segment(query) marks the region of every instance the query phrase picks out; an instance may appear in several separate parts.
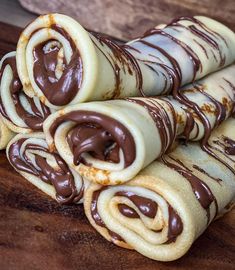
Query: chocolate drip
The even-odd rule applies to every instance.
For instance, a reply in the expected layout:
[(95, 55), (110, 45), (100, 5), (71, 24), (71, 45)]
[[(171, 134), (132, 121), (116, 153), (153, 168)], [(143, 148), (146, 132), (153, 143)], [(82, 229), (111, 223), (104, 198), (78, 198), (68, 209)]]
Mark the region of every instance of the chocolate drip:
[(197, 129), (197, 131), (194, 138), (198, 138), (197, 137), (199, 133), (199, 127), (197, 123), (196, 123), (192, 114), (193, 113), (186, 109), (183, 110), (186, 112), (186, 124), (182, 133), (182, 134), (179, 136), (185, 140), (185, 142), (186, 144), (189, 140), (191, 133), (192, 132), (195, 125), (196, 125)]
[(156, 125), (157, 129), (158, 129), (161, 141), (161, 153), (160, 155), (164, 154), (170, 147), (174, 141), (175, 140), (176, 132), (176, 114), (174, 109), (170, 102), (166, 100), (163, 101), (167, 103), (167, 104), (171, 111), (173, 116), (173, 121), (174, 125), (173, 128), (169, 117), (168, 114), (164, 108), (160, 103), (154, 102), (154, 99), (148, 98), (146, 102), (142, 99), (139, 99), (129, 98), (128, 101), (135, 103), (147, 109), (148, 112), (152, 118)]
[(235, 156), (235, 141), (230, 138), (226, 137), (227, 136), (222, 136), (222, 138), (213, 141), (214, 144), (218, 145), (223, 148), (223, 151), (222, 151), (216, 147), (215, 146), (211, 146), (211, 149), (213, 149), (219, 152), (223, 155), (228, 159), (233, 162), (234, 162), (234, 159), (229, 156)]
[(192, 167), (203, 174), (214, 180), (219, 183), (222, 182), (222, 179), (214, 177), (207, 172), (202, 168), (194, 164)]
[[(212, 30), (208, 27), (201, 21), (195, 18), (195, 17), (186, 16), (182, 16), (173, 20), (172, 21), (169, 25), (177, 25), (177, 23), (181, 20), (187, 20), (199, 25), (202, 28), (207, 32), (209, 33), (216, 38), (216, 37), (221, 39), (222, 41), (223, 39), (224, 44), (228, 47), (227, 41), (226, 40), (223, 36), (216, 32)], [(207, 41), (208, 42), (210, 39), (207, 40)], [(211, 40), (210, 42), (212, 42)]]
[(193, 76), (192, 80), (194, 80), (196, 76), (196, 73), (200, 70), (198, 69), (202, 69), (202, 65), (200, 60), (196, 54), (194, 52), (188, 45), (183, 42), (179, 40), (173, 36), (165, 32), (164, 29), (157, 29), (155, 28), (150, 30), (144, 34), (143, 38), (147, 37), (151, 35), (161, 35), (166, 37), (170, 39), (182, 48), (183, 48), (189, 57), (189, 59), (191, 59), (193, 67)]
[(117, 63), (119, 62), (125, 73), (125, 67), (127, 68), (127, 72), (131, 75), (133, 75), (133, 71), (135, 72), (136, 82), (137, 83), (136, 87), (139, 91), (141, 95), (144, 95), (143, 88), (143, 82), (142, 73), (139, 66), (138, 62), (132, 54), (128, 52), (129, 46), (127, 45), (119, 45), (112, 41), (111, 39), (104, 35), (101, 35), (97, 33), (91, 32), (98, 40), (101, 44), (105, 44), (111, 50), (115, 60), (113, 64), (104, 52), (94, 43), (94, 44), (100, 51), (104, 56), (113, 68), (114, 72), (115, 80), (115, 88), (112, 92), (112, 94), (113, 95), (109, 96), (109, 99), (119, 98), (121, 93), (120, 94), (121, 88), (120, 67)]
[(100, 159), (112, 162), (117, 162), (117, 157), (119, 157), (119, 150), (122, 149), (124, 156), (125, 167), (126, 167), (133, 163), (135, 159), (136, 151), (134, 139), (128, 129), (124, 125), (108, 116), (98, 113), (86, 111), (74, 111), (57, 118), (50, 127), (50, 134), (53, 136), (58, 126), (65, 121), (72, 121), (76, 123), (76, 125), (70, 132), (67, 137), (67, 139), (74, 156), (74, 164), (80, 164), (82, 153), (88, 152), (91, 155)]
[(170, 163), (170, 161), (163, 157), (162, 160), (166, 166), (176, 171), (189, 181), (190, 184), (197, 199), (202, 207), (206, 210), (207, 216), (207, 222), (209, 225), (210, 219), (210, 206), (214, 201), (216, 209), (215, 217), (217, 214), (218, 210), (218, 206), (217, 201), (210, 189), (208, 185), (195, 175), (194, 175), (192, 171), (184, 165), (181, 161), (170, 156), (168, 156), (168, 158), (174, 161)]
[(45, 45), (55, 40), (50, 40), (45, 42), (38, 45), (34, 49), (34, 65), (33, 69), (35, 82), (46, 97), (52, 105), (62, 106), (67, 104), (72, 101), (78, 92), (82, 84), (83, 70), (82, 60), (80, 56), (79, 52), (73, 40), (69, 36), (67, 32), (57, 25), (52, 25), (50, 28), (60, 33), (70, 44), (73, 53), (70, 61), (68, 64), (63, 58), (63, 73), (60, 78), (56, 77), (55, 73), (57, 62), (58, 53), (60, 48), (56, 45), (51, 48), (47, 53), (45, 50)]
[[(180, 27), (186, 29), (196, 36), (203, 40), (216, 51), (218, 51), (220, 58), (220, 62), (219, 66), (222, 67), (225, 63), (225, 57), (223, 56), (218, 43), (216, 40), (216, 36), (223, 40), (227, 47), (227, 45), (226, 40), (220, 35), (207, 27), (202, 22), (198, 20), (194, 17), (181, 17), (181, 18), (173, 20), (170, 25), (176, 27)], [(196, 25), (185, 26), (181, 24), (180, 23), (181, 20), (188, 20), (201, 27), (201, 28), (206, 31), (204, 32), (195, 26)], [(207, 56), (207, 52), (205, 48), (199, 43), (194, 40), (203, 50), (206, 56)], [(216, 58), (213, 50), (211, 51), (216, 61), (218, 62)]]
[(168, 221), (168, 240), (165, 244), (167, 243), (168, 244), (172, 242), (175, 242), (178, 236), (182, 233), (183, 229), (183, 225), (182, 221), (180, 217), (177, 213), (172, 207), (172, 206), (168, 204), (168, 212), (169, 216)]
[[(40, 102), (40, 106), (42, 110), (42, 112), (39, 110), (35, 104), (33, 99), (26, 96), (27, 100), (29, 103), (32, 110), (32, 113), (27, 112), (24, 107), (21, 103), (19, 96), (24, 95), (22, 89), (22, 85), (19, 78), (17, 71), (16, 65), (16, 61), (15, 57), (12, 56), (5, 59), (2, 65), (0, 72), (0, 79), (1, 81), (4, 70), (7, 65), (10, 65), (11, 68), (13, 73), (13, 77), (12, 81), (10, 85), (10, 89), (11, 97), (14, 103), (15, 108), (17, 113), (27, 126), (33, 130), (37, 131), (38, 130), (42, 130), (42, 126), (44, 121), (50, 114), (51, 113), (48, 107), (41, 103)], [(0, 113), (8, 120), (12, 122), (8, 115), (7, 114), (1, 99), (0, 97)]]
[[(169, 72), (169, 67), (161, 63), (162, 61), (161, 59), (157, 59), (156, 65), (157, 64), (166, 69), (166, 71), (171, 81), (171, 86), (169, 90), (170, 91), (176, 88), (177, 89), (176, 85), (182, 85), (182, 78), (179, 64), (174, 57), (173, 57), (167, 52), (162, 48), (145, 40), (147, 36), (156, 35), (160, 35), (164, 36), (182, 48), (191, 60), (192, 61), (193, 71), (192, 82), (196, 77), (197, 73), (200, 69), (202, 72), (202, 64), (199, 58), (189, 46), (180, 40), (166, 32), (165, 28), (171, 28), (179, 32), (178, 28), (182, 28), (186, 31), (190, 32), (196, 37), (197, 37), (208, 44), (208, 46), (212, 48), (211, 52), (216, 61), (219, 62), (216, 58), (215, 51), (217, 51), (219, 55), (220, 59), (218, 67), (224, 67), (226, 60), (225, 55), (223, 55), (217, 39), (222, 40), (228, 48), (227, 42), (223, 36), (207, 27), (205, 24), (194, 17), (181, 17), (176, 19), (175, 19), (165, 27), (162, 29), (154, 28), (147, 31), (138, 41), (154, 49), (160, 53), (169, 60), (172, 66), (172, 70), (173, 71)], [(202, 50), (208, 59), (208, 54), (207, 50), (201, 43), (194, 38), (193, 40)], [(194, 24), (188, 26), (184, 26), (181, 22), (182, 20), (186, 20)], [(135, 50), (134, 46), (129, 48)]]
[(36, 144), (27, 144), (22, 155), (20, 154), (22, 145), (27, 139), (22, 138), (12, 144), (9, 149), (9, 158), (11, 165), (19, 171), (25, 172), (36, 176), (46, 183), (53, 185), (56, 191), (56, 198), (59, 203), (64, 204), (75, 203), (79, 201), (83, 197), (84, 187), (84, 183), (82, 186), (78, 194), (74, 179), (74, 177), (70, 170), (68, 166), (57, 153), (49, 153), (54, 157), (59, 168), (56, 170), (47, 163), (46, 158), (35, 154), (35, 162), (37, 167), (33, 164), (31, 160), (26, 157), (25, 152), (28, 150), (39, 150), (48, 153), (48, 149)]
[[(167, 58), (170, 62), (172, 66), (172, 70), (175, 74), (174, 73), (174, 77), (177, 77), (179, 81), (179, 84), (181, 84), (182, 78), (182, 74), (179, 63), (168, 53), (165, 50), (158, 46), (154, 44), (148, 42), (144, 40), (140, 39), (139, 43), (140, 42), (145, 45), (157, 50), (158, 51)], [(162, 66), (164, 66), (163, 64)]]
[[(200, 107), (195, 103), (191, 101), (181, 92), (177, 86), (178, 81), (176, 77), (173, 77), (173, 79), (176, 83), (173, 87), (173, 91), (172, 91), (174, 98), (183, 104), (191, 109), (195, 112), (202, 122), (203, 126), (204, 126), (205, 134), (201, 142), (201, 146), (202, 150), (206, 152), (227, 167), (235, 174), (235, 170), (229, 165), (221, 159), (213, 152), (212, 152), (211, 148), (208, 143), (208, 140), (212, 132), (212, 128), (209, 121), (204, 113)], [(226, 103), (222, 104), (211, 96), (205, 92), (203, 90), (202, 86), (197, 85), (194, 87), (207, 97), (215, 105), (216, 109), (215, 113), (216, 115), (216, 123), (215, 127), (219, 125), (226, 117), (226, 106), (229, 106)], [(179, 21), (184, 19), (192, 22), (201, 26), (205, 30), (212, 35), (218, 37), (223, 40), (227, 47), (226, 40), (222, 36), (217, 33), (212, 31), (201, 22), (193, 17), (181, 17), (180, 19), (176, 19), (171, 22), (168, 26), (174, 25), (175, 26), (180, 26), (185, 27), (178, 23)], [(205, 34), (193, 26), (188, 28), (192, 31), (198, 36), (199, 36), (209, 44), (218, 50), (220, 54), (221, 58), (220, 66), (224, 64), (225, 60), (221, 55), (219, 48), (218, 43), (208, 35)], [(190, 132), (192, 126), (192, 122), (187, 115), (187, 121), (185, 129), (183, 134), (186, 138), (186, 140), (189, 138)], [(233, 89), (235, 88), (230, 82), (226, 80)]]
[(223, 137), (225, 138), (223, 138), (226, 145), (224, 145), (225, 153), (229, 155), (235, 155), (235, 141), (230, 138), (229, 138), (225, 136)]
[[(178, 89), (174, 88), (173, 93), (174, 98), (180, 102), (194, 111), (201, 121), (204, 127), (204, 135), (202, 140), (201, 141), (201, 146), (202, 150), (206, 152), (206, 153), (214, 158), (225, 166), (235, 174), (235, 171), (233, 167), (232, 167), (212, 151), (212, 147), (209, 145), (208, 141), (210, 137), (211, 133), (213, 129), (211, 126), (210, 122), (203, 110), (208, 110), (208, 108), (201, 108), (194, 102), (190, 100), (186, 97), (182, 91), (178, 91)], [(216, 123), (214, 128), (220, 124), (221, 122), (225, 120), (226, 116), (226, 106), (228, 106), (228, 102), (227, 101), (223, 104), (204, 91), (203, 86), (199, 85), (194, 85), (195, 89), (196, 89), (208, 98), (214, 105), (216, 109), (214, 113), (215, 113), (216, 119), (215, 123)], [(230, 114), (231, 115), (233, 111), (231, 107)]]

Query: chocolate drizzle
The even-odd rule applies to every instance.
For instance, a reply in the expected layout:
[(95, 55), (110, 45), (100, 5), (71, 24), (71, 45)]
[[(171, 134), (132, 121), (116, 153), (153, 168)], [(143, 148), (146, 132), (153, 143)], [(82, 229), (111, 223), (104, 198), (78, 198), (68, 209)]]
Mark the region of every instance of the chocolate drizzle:
[(55, 40), (50, 40), (45, 42), (38, 45), (34, 48), (34, 65), (33, 69), (35, 82), (46, 97), (52, 105), (62, 106), (67, 104), (73, 100), (80, 88), (82, 83), (83, 71), (82, 59), (81, 58), (78, 50), (74, 42), (70, 37), (67, 32), (57, 25), (52, 25), (50, 28), (60, 33), (69, 43), (71, 47), (73, 53), (69, 63), (66, 62), (65, 58), (63, 59), (62, 72), (63, 72), (60, 78), (56, 77), (56, 69), (58, 58), (58, 53), (60, 49), (58, 44), (53, 45), (48, 51), (44, 47)]
[[(172, 81), (172, 89), (173, 97), (181, 103), (195, 112), (200, 119), (204, 127), (205, 134), (201, 142), (201, 146), (203, 150), (227, 167), (235, 174), (235, 170), (229, 165), (217, 156), (211, 149), (210, 145), (208, 144), (208, 140), (211, 134), (212, 130), (210, 123), (202, 109), (196, 103), (191, 101), (186, 97), (182, 91), (179, 91), (180, 81), (178, 72), (173, 72), (171, 77)], [(200, 30), (194, 25), (187, 27), (188, 30), (208, 43), (212, 47), (219, 52), (220, 57), (220, 61), (219, 66), (223, 66), (225, 62), (225, 58), (223, 57), (221, 52), (217, 41), (212, 37), (217, 37), (221, 39), (225, 44), (227, 46), (226, 40), (222, 36), (208, 28), (200, 21), (193, 17), (183, 17), (174, 20), (166, 27), (181, 27), (186, 28), (179, 22), (182, 20), (186, 20), (191, 21), (195, 24), (199, 26), (209, 34), (204, 33)], [(195, 85), (195, 89), (199, 91), (204, 95), (215, 105), (216, 123), (215, 127), (219, 125), (226, 117), (226, 103), (222, 104), (204, 91), (202, 86), (198, 85)], [(188, 47), (160, 29), (153, 29), (145, 33), (144, 37), (155, 34), (165, 35), (183, 48), (189, 55), (193, 62), (194, 70), (194, 79), (201, 64), (199, 59), (192, 54)], [(194, 119), (193, 119), (190, 114), (187, 110), (187, 120), (183, 135), (187, 141), (195, 123)], [(226, 80), (232, 89), (235, 89), (235, 86), (230, 82)], [(172, 59), (169, 59), (171, 63), (172, 63)], [(174, 64), (173, 67), (177, 67)], [(232, 110), (230, 114), (232, 114)]]
[[(231, 166), (212, 151), (212, 147), (209, 145), (208, 141), (213, 130), (211, 126), (210, 122), (202, 108), (201, 108), (194, 102), (188, 99), (182, 91), (177, 91), (179, 90), (175, 88), (174, 90), (173, 88), (173, 97), (187, 107), (193, 110), (199, 118), (201, 121), (204, 127), (204, 135), (201, 141), (201, 146), (202, 150), (206, 152), (206, 153), (214, 158), (225, 166), (235, 174), (235, 170)], [(226, 106), (228, 106), (227, 101), (223, 104), (204, 91), (203, 86), (201, 85), (195, 85), (194, 88), (202, 94), (206, 96), (214, 105), (215, 107), (215, 111), (213, 112), (215, 115), (216, 119), (214, 128), (218, 126), (221, 122), (225, 120), (227, 116), (226, 113)], [(229, 115), (233, 114), (233, 108), (230, 109)], [(229, 83), (230, 87), (234, 87), (230, 81)], [(205, 107), (204, 110), (208, 110)]]
[[(23, 93), (22, 89), (22, 85), (19, 78), (16, 67), (16, 60), (14, 56), (5, 59), (2, 65), (0, 72), (0, 80), (2, 80), (3, 73), (5, 69), (5, 68), (8, 64), (12, 69), (13, 77), (12, 81), (10, 85), (10, 91), (11, 97), (14, 103), (15, 109), (20, 118), (23, 120), (28, 127), (35, 131), (42, 130), (42, 126), (45, 119), (49, 116), (51, 112), (49, 108), (40, 102), (41, 111), (38, 107), (37, 107), (33, 99), (34, 98), (30, 98)], [(25, 96), (29, 104), (32, 111), (32, 113), (30, 113), (26, 111), (20, 100), (20, 94)], [(1, 98), (0, 99), (0, 112), (4, 118), (5, 117), (8, 120), (12, 122), (11, 118), (9, 116), (6, 111)]]
[(35, 153), (35, 163), (37, 166), (29, 159), (25, 153), (28, 150), (37, 150), (49, 153), (48, 149), (36, 144), (26, 144), (23, 153), (21, 154), (22, 149), (21, 148), (23, 144), (28, 139), (22, 138), (12, 144), (9, 149), (9, 160), (12, 166), (19, 171), (28, 173), (38, 177), (43, 181), (48, 184), (53, 185), (56, 191), (56, 198), (59, 203), (64, 204), (75, 203), (80, 201), (83, 196), (84, 188), (84, 182), (81, 188), (79, 192), (78, 192), (74, 181), (74, 177), (68, 166), (57, 153), (50, 153), (50, 155), (53, 155), (58, 166), (58, 169), (55, 169), (48, 164), (45, 158)]
[(235, 154), (235, 141), (230, 138), (229, 138), (225, 136), (223, 138), (225, 144), (224, 145), (224, 149), (226, 154), (234, 156)]
[[(234, 160), (233, 156), (235, 156), (235, 141), (230, 138), (229, 138), (226, 136), (222, 136), (222, 137), (215, 140), (214, 139), (213, 143), (216, 144), (209, 147), (213, 150), (219, 151), (218, 152), (220, 153), (227, 159), (233, 162), (234, 162)], [(220, 146), (222, 149), (222, 150), (218, 148), (214, 145), (216, 145)]]
[(82, 153), (88, 153), (100, 159), (111, 162), (119, 162), (119, 150), (122, 149), (124, 156), (124, 166), (126, 167), (133, 163), (135, 159), (136, 150), (134, 140), (131, 134), (125, 126), (116, 120), (102, 114), (88, 111), (73, 111), (57, 118), (50, 127), (50, 134), (53, 136), (58, 126), (65, 121), (74, 121), (76, 124), (68, 134), (67, 139), (74, 156), (74, 164), (77, 165), (81, 162)]
[[(212, 47), (212, 51), (211, 51), (214, 56), (215, 60), (218, 62), (214, 54), (214, 53), (213, 49), (218, 52), (220, 57), (220, 61), (219, 66), (222, 67), (225, 63), (225, 57), (223, 57), (218, 42), (216, 41), (216, 37), (221, 39), (225, 44), (227, 47), (227, 43), (226, 41), (222, 36), (208, 28), (206, 25), (194, 17), (187, 17), (185, 16), (178, 19), (173, 20), (170, 24), (171, 26), (184, 28), (188, 30), (193, 34), (203, 40), (210, 46)], [(193, 22), (193, 23), (202, 28), (205, 32), (204, 32), (198, 28), (194, 25), (191, 25), (187, 27), (179, 23), (183, 20), (185, 20)], [(203, 50), (207, 56), (207, 52), (203, 46)]]
[[(154, 121), (159, 132), (161, 142), (161, 146), (162, 146), (160, 155), (164, 154), (170, 147), (174, 141), (176, 136), (176, 116), (175, 111), (171, 103), (166, 100), (164, 100), (164, 101), (170, 109), (173, 117), (173, 128), (170, 119), (167, 112), (166, 111), (162, 105), (156, 100), (149, 98), (145, 101), (144, 99), (139, 99), (129, 98), (128, 101), (135, 103), (147, 109), (148, 112)], [(157, 99), (160, 100), (160, 98)]]
[[(167, 30), (170, 29), (174, 30), (176, 32), (180, 32), (180, 30), (191, 33), (195, 38), (192, 38), (192, 42), (193, 42), (199, 46), (207, 59), (209, 59), (209, 50), (214, 58), (217, 63), (218, 61), (218, 69), (224, 66), (226, 62), (225, 54), (223, 56), (222, 50), (218, 41), (222, 41), (228, 49), (228, 45), (226, 40), (223, 36), (207, 27), (203, 22), (199, 20), (194, 17), (182, 17), (175, 19), (162, 29), (154, 28), (149, 30), (140, 38), (135, 42), (140, 43), (155, 50), (161, 56), (155, 56), (154, 54), (148, 55), (156, 59), (156, 61), (152, 62), (147, 59), (143, 62), (147, 65), (147, 63), (158, 65), (164, 69), (168, 77), (167, 80), (171, 82), (168, 93), (175, 88), (175, 85), (182, 86), (182, 72), (180, 68), (180, 63), (172, 56), (171, 52), (166, 51), (165, 49), (161, 47), (157, 44), (148, 40), (148, 37), (153, 36), (162, 36), (170, 40), (174, 44), (180, 47), (188, 56), (192, 63), (193, 71), (192, 77), (190, 81), (194, 81), (197, 76), (198, 72), (202, 72), (203, 68), (201, 60), (191, 47), (173, 35), (169, 34)], [(134, 43), (129, 45), (129, 50), (133, 50), (140, 54), (141, 54), (141, 50), (137, 50)], [(181, 22), (186, 21), (193, 23), (186, 26)], [(171, 66), (169, 66), (163, 62), (165, 62), (164, 57), (169, 61)], [(217, 59), (215, 52), (219, 52), (218, 53), (220, 60)], [(163, 89), (162, 93), (166, 93), (166, 89)], [(164, 76), (162, 72), (163, 78)], [(161, 54), (163, 57), (162, 59)]]
[(127, 72), (131, 75), (133, 75), (133, 71), (135, 73), (136, 81), (137, 84), (136, 87), (141, 95), (145, 95), (143, 91), (143, 82), (142, 73), (141, 71), (138, 63), (134, 56), (128, 51), (129, 47), (128, 45), (119, 45), (112, 41), (111, 39), (104, 35), (101, 35), (97, 33), (91, 32), (98, 40), (102, 45), (105, 44), (112, 52), (113, 56), (111, 55), (110, 54), (111, 59), (114, 55), (113, 63), (109, 59), (103, 51), (94, 43), (94, 44), (100, 51), (104, 56), (113, 68), (114, 72), (115, 80), (115, 88), (112, 92), (112, 94), (113, 95), (109, 96), (109, 99), (119, 98), (121, 94), (120, 92), (121, 90), (121, 82), (120, 73), (121, 67), (125, 73), (127, 69)]
[[(194, 80), (199, 69), (202, 69), (202, 65), (200, 60), (198, 57), (190, 47), (183, 42), (179, 40), (173, 36), (165, 32), (164, 29), (157, 29), (155, 28), (145, 33), (144, 38), (150, 35), (162, 35), (170, 39), (175, 43), (181, 47), (182, 47), (189, 57), (189, 59), (191, 59), (193, 66), (193, 71), (194, 69), (192, 81)], [(180, 83), (181, 85), (181, 82)]]
[[(191, 170), (184, 165), (181, 161), (170, 156), (167, 157), (169, 158), (162, 157), (162, 160), (165, 165), (181, 174), (184, 178), (188, 180), (190, 184), (197, 199), (202, 207), (206, 210), (207, 218), (208, 225), (211, 219), (210, 216), (210, 207), (213, 202), (215, 203), (216, 211), (215, 216), (217, 215), (218, 209), (218, 204), (216, 199), (213, 194), (208, 185), (195, 175), (193, 174), (192, 170)], [(169, 161), (168, 159), (172, 160), (173, 162)]]

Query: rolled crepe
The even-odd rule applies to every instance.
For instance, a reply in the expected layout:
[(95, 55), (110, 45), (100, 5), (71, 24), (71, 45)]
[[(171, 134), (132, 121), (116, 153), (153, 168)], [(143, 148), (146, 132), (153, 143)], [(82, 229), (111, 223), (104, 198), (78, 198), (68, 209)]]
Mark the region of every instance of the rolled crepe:
[(184, 17), (174, 21), (162, 29), (151, 29), (142, 37), (125, 45), (118, 45), (109, 38), (92, 32), (87, 32), (78, 22), (67, 16), (59, 14), (50, 14), (39, 17), (25, 28), (20, 37), (17, 47), (17, 68), (26, 94), (31, 96), (37, 95), (41, 101), (50, 107), (57, 109), (69, 104), (94, 100), (101, 100), (144, 95), (157, 95), (168, 92), (173, 88), (178, 90), (178, 86), (191, 82), (232, 63), (235, 59), (235, 34), (225, 26), (209, 18), (200, 16), (196, 17)]
[(5, 149), (10, 140), (14, 137), (15, 133), (12, 132), (4, 123), (0, 117), (0, 150), (1, 150)]
[(42, 123), (51, 112), (52, 110), (39, 101), (38, 97), (34, 97), (30, 98), (23, 92), (21, 83), (17, 72), (16, 65), (15, 52), (10, 52), (3, 57), (0, 62), (0, 111), (3, 120), (6, 125), (12, 130), (17, 133), (28, 133), (34, 131), (42, 131)]
[(212, 130), (232, 114), (235, 100), (234, 94), (235, 80), (235, 64), (205, 78), (181, 90), (182, 100), (178, 101), (171, 96), (155, 98), (131, 98), (124, 100), (117, 100), (98, 102), (91, 102), (67, 107), (49, 116), (44, 123), (44, 131), (46, 135), (46, 139), (51, 148), (56, 147), (59, 153), (70, 166), (92, 181), (105, 185), (114, 184), (119, 184), (132, 178), (141, 170), (170, 149), (176, 138), (184, 138), (185, 140), (202, 141), (204, 149), (208, 152), (207, 141)]
[[(143, 170), (133, 179), (123, 185), (106, 187), (92, 183), (85, 193), (84, 202), (85, 212), (92, 226), (103, 236), (108, 240), (122, 247), (133, 249), (152, 259), (162, 261), (170, 261), (178, 259), (186, 253), (192, 244), (205, 230), (214, 218), (226, 212), (230, 207), (235, 195), (235, 175), (224, 165), (201, 149), (197, 142), (179, 146), (171, 153), (154, 162)], [(234, 168), (235, 164), (235, 119), (228, 119), (211, 135), (209, 142), (215, 154)]]
[(23, 177), (45, 193), (62, 204), (77, 203), (82, 203), (84, 191), (88, 185), (88, 181), (80, 176), (79, 174), (67, 165), (57, 152), (49, 152), (47, 143), (46, 143), (44, 135), (41, 131), (37, 133), (25, 134), (17, 134), (9, 143), (6, 150), (7, 156), (10, 163), (16, 171), (20, 173)]

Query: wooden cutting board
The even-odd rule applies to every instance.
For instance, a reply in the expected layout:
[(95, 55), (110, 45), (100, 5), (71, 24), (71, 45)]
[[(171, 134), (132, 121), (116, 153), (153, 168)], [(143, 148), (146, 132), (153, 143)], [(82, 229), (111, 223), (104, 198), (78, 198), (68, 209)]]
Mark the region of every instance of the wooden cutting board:
[[(113, 245), (101, 237), (89, 224), (84, 214), (82, 205), (76, 206), (61, 206), (31, 185), (12, 169), (6, 158), (4, 151), (0, 151), (0, 270), (7, 270), (84, 270), (103, 270), (140, 269), (147, 270), (156, 269), (160, 270), (175, 269), (218, 269), (230, 270), (235, 269), (235, 209), (221, 219), (214, 222), (207, 230), (193, 245), (189, 252), (182, 258), (174, 262), (166, 263), (157, 262), (146, 258), (136, 252), (123, 249)], [(0, 55), (15, 49), (15, 45), (21, 29), (0, 23)]]

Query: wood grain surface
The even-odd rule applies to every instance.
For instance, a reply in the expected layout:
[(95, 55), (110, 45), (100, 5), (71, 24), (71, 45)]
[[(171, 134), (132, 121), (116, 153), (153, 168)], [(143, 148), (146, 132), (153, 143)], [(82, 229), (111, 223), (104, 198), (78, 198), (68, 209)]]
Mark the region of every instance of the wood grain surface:
[[(34, 187), (13, 170), (7, 160), (5, 153), (1, 150), (0, 155), (0, 270), (81, 270), (85, 269), (90, 270), (119, 270), (126, 269), (149, 270), (156, 269), (160, 270), (193, 269), (207, 270), (211, 269), (230, 270), (235, 270), (235, 210), (211, 224), (207, 230), (193, 245), (189, 252), (183, 257), (175, 262), (161, 263), (146, 258), (136, 252), (119, 248), (103, 239), (89, 224), (84, 214), (82, 205), (76, 206), (61, 206)], [(0, 23), (0, 56), (14, 48), (21, 29)]]
[(210, 16), (223, 22), (227, 25), (235, 29), (235, 21), (234, 17), (235, 9), (235, 0), (180, 0), (120, 0), (116, 1), (112, 0), (71, 0), (67, 1), (61, 0), (19, 0), (19, 1), (25, 9), (38, 14), (43, 14), (51, 12), (58, 12), (67, 14), (74, 17), (76, 19), (83, 25), (88, 28), (115, 36), (124, 39), (128, 39), (133, 38), (144, 32), (147, 28), (151, 28), (160, 23), (169, 23), (171, 19), (181, 16), (190, 15), (203, 15)]

